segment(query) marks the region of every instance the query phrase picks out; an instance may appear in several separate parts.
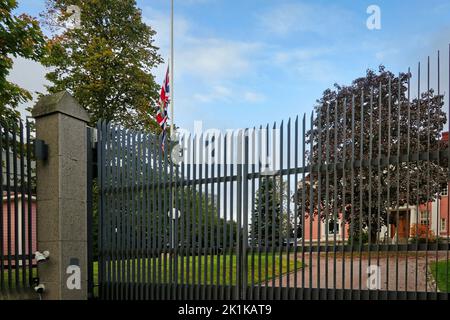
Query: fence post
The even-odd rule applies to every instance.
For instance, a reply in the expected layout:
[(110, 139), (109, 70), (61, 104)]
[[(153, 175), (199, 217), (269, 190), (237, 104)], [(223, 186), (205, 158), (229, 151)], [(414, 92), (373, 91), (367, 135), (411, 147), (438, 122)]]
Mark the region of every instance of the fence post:
[(86, 112), (68, 92), (61, 92), (56, 94), (42, 97), (32, 110), (32, 114), (36, 121), (36, 139), (44, 141), (48, 146), (48, 157), (44, 160), (37, 160), (36, 166), (37, 188), (37, 242), (39, 251), (49, 250), (51, 258), (46, 262), (38, 265), (40, 282), (46, 286), (42, 298), (48, 300), (87, 300), (87, 182), (87, 132), (86, 128), (89, 117)]

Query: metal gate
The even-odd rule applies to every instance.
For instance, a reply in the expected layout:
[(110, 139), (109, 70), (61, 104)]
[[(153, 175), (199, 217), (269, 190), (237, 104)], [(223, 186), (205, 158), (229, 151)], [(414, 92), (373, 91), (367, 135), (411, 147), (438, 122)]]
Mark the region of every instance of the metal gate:
[[(136, 132), (104, 121), (98, 124), (99, 250), (98, 273), (100, 299), (448, 299), (449, 275), (448, 133), (443, 132), (446, 121), (439, 71), (436, 78), (437, 90), (430, 89), (430, 66), (428, 62), (425, 92), (421, 90), (420, 65), (415, 79), (410, 72), (397, 76), (380, 70), (380, 76), (372, 75), (373, 83), (357, 93), (350, 87), (328, 96), (329, 100), (320, 101), (311, 116), (276, 124), (224, 133), (214, 129), (192, 135), (179, 132), (176, 142), (161, 147), (159, 137), (145, 132)], [(412, 79), (417, 81), (417, 96), (413, 92)]]
[(0, 206), (0, 300), (5, 298), (9, 295), (17, 299), (23, 293), (25, 298), (29, 294), (37, 276), (36, 260), (34, 256), (37, 247), (36, 234), (36, 213), (35, 180), (34, 170), (35, 166), (34, 158), (41, 156), (33, 151), (33, 144), (38, 145), (41, 141), (36, 141), (31, 134), (32, 127), (28, 121), (24, 125), (22, 121), (5, 117), (0, 117), (0, 193), (1, 197)]

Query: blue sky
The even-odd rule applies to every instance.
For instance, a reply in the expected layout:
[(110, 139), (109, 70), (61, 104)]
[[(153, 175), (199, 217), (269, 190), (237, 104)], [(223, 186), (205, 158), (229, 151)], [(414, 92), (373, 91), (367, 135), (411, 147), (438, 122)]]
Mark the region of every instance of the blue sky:
[[(376, 68), (382, 63), (393, 72), (406, 71), (409, 66), (416, 70), (418, 61), (426, 62), (427, 54), (432, 56), (431, 68), (435, 68), (436, 51), (441, 49), (443, 70), (448, 70), (448, 44), (450, 40), (450, 2), (445, 0), (411, 1), (397, 0), (345, 1), (213, 0), (175, 0), (175, 120), (178, 126), (192, 130), (195, 121), (203, 121), (203, 128), (233, 129), (257, 126), (285, 119), (311, 111), (316, 99), (320, 98), (323, 91), (335, 83), (348, 84), (357, 77), (364, 75), (366, 68)], [(162, 56), (167, 60), (169, 56), (170, 34), (170, 0), (137, 0), (138, 5), (142, 10), (145, 21), (157, 31), (156, 45), (160, 47)], [(42, 91), (44, 69), (38, 64), (18, 59), (10, 79), (33, 91)], [(369, 15), (366, 11), (369, 5), (378, 5), (381, 10), (381, 30), (370, 30), (365, 26)], [(25, 12), (35, 16), (45, 8), (43, 0), (19, 0), (18, 12)], [(443, 91), (448, 92), (448, 72), (444, 72), (441, 78)], [(166, 65), (153, 71), (161, 83)]]

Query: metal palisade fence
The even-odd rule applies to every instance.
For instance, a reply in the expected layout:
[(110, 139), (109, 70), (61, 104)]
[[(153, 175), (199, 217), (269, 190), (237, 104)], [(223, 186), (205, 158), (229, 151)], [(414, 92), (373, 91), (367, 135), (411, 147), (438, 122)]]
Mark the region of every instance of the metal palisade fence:
[(25, 125), (20, 121), (5, 121), (0, 121), (0, 159), (1, 169), (0, 192), (1, 196), (0, 215), (0, 289), (2, 294), (8, 292), (16, 292), (24, 289), (28, 289), (32, 286), (33, 278), (37, 276), (36, 263), (34, 255), (36, 248), (36, 221), (35, 188), (33, 187), (34, 165), (32, 150), (32, 139), (30, 133), (30, 125), (27, 121)]
[(145, 132), (138, 132), (101, 121), (98, 126), (99, 297), (106, 299), (449, 299), (449, 214), (448, 191), (449, 158), (446, 99), (441, 90), (441, 60), (438, 53), (436, 74), (433, 80), (429, 58), (424, 78), (419, 64), (416, 77), (410, 72), (394, 75), (381, 69), (379, 74), (368, 73), (367, 82), (330, 92), (319, 102), (311, 115), (285, 122), (226, 133), (210, 130), (192, 135), (183, 132), (162, 150), (159, 137)]

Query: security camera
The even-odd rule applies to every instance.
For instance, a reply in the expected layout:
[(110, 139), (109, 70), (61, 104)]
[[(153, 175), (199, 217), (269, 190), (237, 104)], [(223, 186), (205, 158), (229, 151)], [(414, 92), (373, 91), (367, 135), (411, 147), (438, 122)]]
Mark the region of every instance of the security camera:
[(39, 293), (37, 294), (42, 294), (45, 290), (45, 286), (44, 284), (40, 284), (34, 287), (35, 292)]
[(35, 253), (35, 257), (38, 263), (44, 262), (49, 259), (50, 254), (49, 251), (45, 251), (41, 253), (42, 252), (36, 251)]

